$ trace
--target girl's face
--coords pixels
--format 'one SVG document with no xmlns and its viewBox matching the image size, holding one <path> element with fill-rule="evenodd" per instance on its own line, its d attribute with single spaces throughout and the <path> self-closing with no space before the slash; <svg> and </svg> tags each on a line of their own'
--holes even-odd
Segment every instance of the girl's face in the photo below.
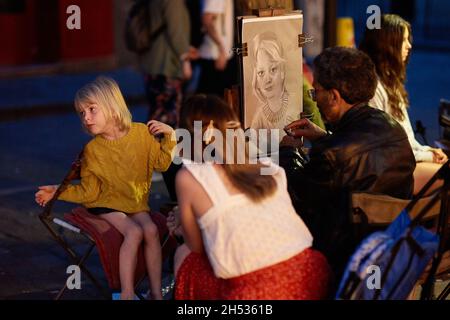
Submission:
<svg viewBox="0 0 450 320">
<path fill-rule="evenodd" d="M 402 57 L 402 61 L 405 62 L 407 58 L 412 47 L 412 46 L 409 40 L 409 32 L 407 28 L 405 28 L 403 36 L 402 49 L 401 50 Z"/>
<path fill-rule="evenodd" d="M 284 72 L 281 70 L 281 66 L 279 62 L 274 61 L 265 50 L 259 50 L 256 56 L 256 70 L 257 86 L 266 99 L 278 98 L 281 96 L 283 89 Z"/>
<path fill-rule="evenodd" d="M 110 127 L 102 108 L 98 104 L 94 102 L 89 102 L 81 105 L 81 109 L 79 112 L 80 117 L 83 125 L 86 129 L 91 135 L 101 135 L 106 133 L 110 130 L 109 126 Z"/>
</svg>

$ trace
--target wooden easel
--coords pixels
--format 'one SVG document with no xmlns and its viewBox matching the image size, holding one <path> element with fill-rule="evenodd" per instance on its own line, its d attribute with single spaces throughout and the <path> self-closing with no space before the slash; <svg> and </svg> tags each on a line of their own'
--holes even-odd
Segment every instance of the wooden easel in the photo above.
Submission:
<svg viewBox="0 0 450 320">
<path fill-rule="evenodd" d="M 239 85 L 233 85 L 231 89 L 227 88 L 224 89 L 224 99 L 227 103 L 234 111 L 239 117 L 241 111 L 240 108 L 240 98 L 239 94 L 240 90 Z"/>
<path fill-rule="evenodd" d="M 239 89 L 240 91 L 239 85 L 235 85 L 230 88 L 224 88 L 224 99 L 238 115 L 241 115 L 240 104 L 240 98 Z M 266 8 L 252 9 L 252 14 L 259 17 L 263 17 L 280 16 L 286 14 L 286 10 L 285 7 L 272 7 L 270 6 Z"/>
<path fill-rule="evenodd" d="M 267 7 L 269 8 L 265 8 L 253 9 L 252 11 L 253 15 L 255 15 L 259 17 L 267 17 L 284 15 L 286 13 L 286 9 L 283 7 Z"/>
</svg>

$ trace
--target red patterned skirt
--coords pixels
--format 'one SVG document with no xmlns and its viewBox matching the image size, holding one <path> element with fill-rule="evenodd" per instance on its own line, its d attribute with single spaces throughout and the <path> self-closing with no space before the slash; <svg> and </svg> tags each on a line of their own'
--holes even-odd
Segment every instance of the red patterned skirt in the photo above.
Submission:
<svg viewBox="0 0 450 320">
<path fill-rule="evenodd" d="M 181 265 L 176 278 L 175 299 L 180 300 L 294 300 L 316 300 L 328 298 L 329 290 L 332 277 L 332 273 L 325 257 L 319 252 L 312 249 L 306 249 L 292 258 L 276 264 L 238 277 L 227 279 L 222 279 L 215 277 L 213 270 L 206 256 L 195 253 L 189 254 Z"/>
</svg>

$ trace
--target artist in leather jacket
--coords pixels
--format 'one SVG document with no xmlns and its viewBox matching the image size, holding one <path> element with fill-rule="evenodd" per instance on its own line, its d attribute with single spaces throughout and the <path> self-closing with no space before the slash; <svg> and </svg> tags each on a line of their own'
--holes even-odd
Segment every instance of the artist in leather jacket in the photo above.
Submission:
<svg viewBox="0 0 450 320">
<path fill-rule="evenodd" d="M 286 127 L 291 136 L 283 140 L 280 152 L 280 163 L 286 171 L 290 194 L 296 208 L 314 236 L 314 246 L 325 253 L 338 278 L 356 245 L 349 220 L 350 210 L 350 193 L 356 191 L 361 191 L 385 194 L 395 197 L 407 199 L 412 195 L 415 160 L 406 134 L 400 124 L 384 112 L 370 107 L 366 104 L 374 94 L 377 82 L 374 65 L 367 55 L 355 49 L 337 47 L 327 49 L 314 60 L 315 69 L 312 95 L 328 125 L 326 131 L 315 125 L 307 119 L 299 119 Z M 309 161 L 305 161 L 288 146 L 289 139 L 304 137 L 311 141 L 312 147 L 309 154 Z"/>
</svg>

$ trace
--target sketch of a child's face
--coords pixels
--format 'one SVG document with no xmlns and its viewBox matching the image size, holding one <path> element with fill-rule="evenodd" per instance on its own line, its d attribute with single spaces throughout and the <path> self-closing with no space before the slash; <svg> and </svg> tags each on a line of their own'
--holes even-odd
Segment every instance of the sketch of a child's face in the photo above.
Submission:
<svg viewBox="0 0 450 320">
<path fill-rule="evenodd" d="M 281 63 L 273 60 L 271 56 L 264 50 L 259 50 L 256 56 L 256 75 L 257 87 L 266 99 L 279 98 L 283 91 L 283 86 L 284 74 Z"/>
</svg>

